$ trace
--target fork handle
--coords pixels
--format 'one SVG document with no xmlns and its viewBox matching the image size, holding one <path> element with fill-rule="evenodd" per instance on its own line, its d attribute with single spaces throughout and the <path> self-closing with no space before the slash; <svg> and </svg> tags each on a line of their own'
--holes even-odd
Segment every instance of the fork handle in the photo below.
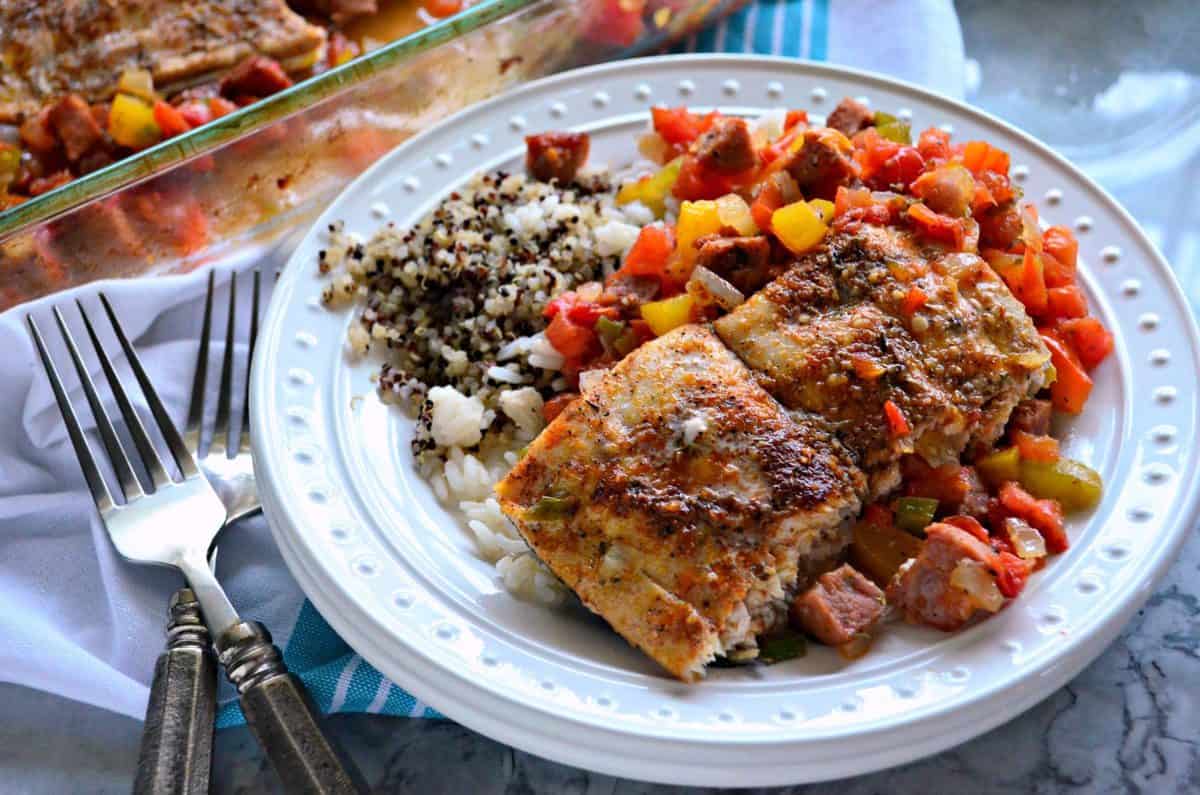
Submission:
<svg viewBox="0 0 1200 795">
<path fill-rule="evenodd" d="M 210 636 L 202 621 L 198 603 L 191 589 L 183 588 L 175 593 L 170 604 L 171 620 L 167 629 L 168 642 L 166 648 L 157 660 L 151 687 L 133 792 L 137 795 L 204 795 L 208 792 L 211 767 L 216 685 L 216 662 L 210 647 Z"/>
<path fill-rule="evenodd" d="M 229 680 L 238 690 L 243 714 L 287 792 L 327 795 L 359 793 L 367 791 L 353 766 L 323 733 L 319 726 L 315 709 L 303 685 L 297 677 L 289 672 L 265 627 L 256 622 L 241 621 L 225 631 L 217 641 L 217 650 Z"/>
</svg>

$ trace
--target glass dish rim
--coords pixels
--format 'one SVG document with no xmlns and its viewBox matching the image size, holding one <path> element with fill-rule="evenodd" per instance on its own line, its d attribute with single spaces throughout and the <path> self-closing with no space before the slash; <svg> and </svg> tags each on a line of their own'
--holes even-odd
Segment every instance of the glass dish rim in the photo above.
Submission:
<svg viewBox="0 0 1200 795">
<path fill-rule="evenodd" d="M 0 212 L 0 242 L 37 225 L 66 214 L 81 206 L 157 176 L 179 165 L 295 114 L 362 83 L 397 63 L 475 31 L 497 20 L 542 3 L 546 0 L 482 0 L 469 9 L 396 40 L 360 57 L 306 79 L 284 90 L 178 136 L 169 139 Z"/>
</svg>

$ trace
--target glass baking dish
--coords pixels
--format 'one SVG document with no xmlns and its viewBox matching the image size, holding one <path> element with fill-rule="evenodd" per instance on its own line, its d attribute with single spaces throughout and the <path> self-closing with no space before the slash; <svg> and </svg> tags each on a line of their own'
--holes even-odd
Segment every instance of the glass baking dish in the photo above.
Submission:
<svg viewBox="0 0 1200 795">
<path fill-rule="evenodd" d="M 744 0 L 486 0 L 453 17 L 400 39 L 267 98 L 0 213 L 0 311 L 34 298 L 98 279 L 186 271 L 207 263 L 263 254 L 288 247 L 286 234 L 317 214 L 345 184 L 390 149 L 454 111 L 522 82 L 578 65 L 655 51 L 743 4 Z"/>
</svg>

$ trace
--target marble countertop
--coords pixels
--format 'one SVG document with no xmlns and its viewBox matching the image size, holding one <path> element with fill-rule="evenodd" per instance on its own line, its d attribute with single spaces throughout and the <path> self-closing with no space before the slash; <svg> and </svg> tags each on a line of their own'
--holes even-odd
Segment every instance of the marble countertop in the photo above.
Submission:
<svg viewBox="0 0 1200 795">
<path fill-rule="evenodd" d="M 1138 4 L 1081 0 L 1025 5 L 974 1 L 958 3 L 969 58 L 968 99 L 1044 139 L 1102 182 L 1142 223 L 1176 270 L 1194 307 L 1200 306 L 1200 210 L 1192 183 L 1200 167 L 1200 24 L 1192 0 L 1148 0 Z M 1190 538 L 1169 574 L 1116 642 L 1071 683 L 1012 722 L 947 752 L 913 764 L 828 785 L 782 789 L 774 792 L 837 791 L 843 795 L 875 793 L 1183 792 L 1200 790 L 1200 568 L 1200 539 Z M 354 757 L 374 791 L 392 793 L 571 793 L 588 794 L 695 792 L 608 777 L 552 763 L 509 748 L 449 722 L 341 714 L 328 721 L 333 733 Z M 15 686 L 0 685 L 0 792 L 129 792 L 141 729 L 139 722 Z M 275 792 L 274 778 L 245 728 L 218 733 L 214 793 Z"/>
</svg>

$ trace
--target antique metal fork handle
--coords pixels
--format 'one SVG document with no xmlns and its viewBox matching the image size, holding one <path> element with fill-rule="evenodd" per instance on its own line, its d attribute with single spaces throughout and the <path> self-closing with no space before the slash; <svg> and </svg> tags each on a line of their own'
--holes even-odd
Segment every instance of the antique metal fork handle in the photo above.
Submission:
<svg viewBox="0 0 1200 795">
<path fill-rule="evenodd" d="M 266 629 L 256 622 L 240 622 L 221 635 L 215 645 L 229 681 L 237 688 L 244 716 L 288 793 L 318 793 L 325 795 L 366 792 L 354 767 L 325 736 L 319 726 L 314 708 L 302 683 L 289 671 Z"/>
<path fill-rule="evenodd" d="M 217 664 L 211 648 L 211 638 L 202 620 L 199 603 L 190 589 L 182 588 L 171 599 L 166 648 L 157 660 L 151 687 L 133 791 L 137 795 L 204 795 L 208 792 L 211 768 L 215 705 Z"/>
</svg>

